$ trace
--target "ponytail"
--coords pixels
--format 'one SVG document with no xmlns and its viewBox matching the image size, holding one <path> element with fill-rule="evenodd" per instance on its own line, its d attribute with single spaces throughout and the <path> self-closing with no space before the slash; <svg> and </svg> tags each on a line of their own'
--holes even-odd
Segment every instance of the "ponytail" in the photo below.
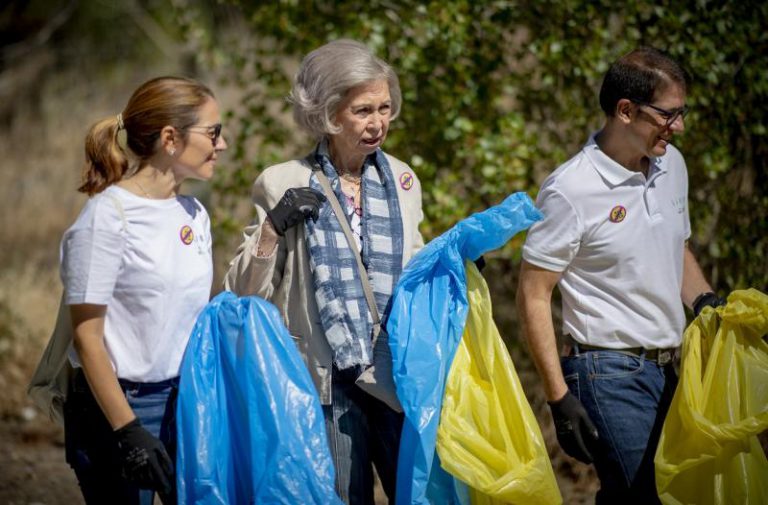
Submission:
<svg viewBox="0 0 768 505">
<path fill-rule="evenodd" d="M 123 149 L 118 142 L 118 133 L 123 119 L 119 116 L 104 119 L 93 125 L 86 137 L 85 146 L 86 163 L 83 172 L 81 185 L 77 190 L 91 196 L 102 191 L 112 184 L 122 179 L 129 167 L 129 161 Z"/>
<path fill-rule="evenodd" d="M 207 100 L 213 98 L 211 90 L 197 81 L 181 77 L 160 77 L 148 81 L 135 90 L 122 113 L 94 124 L 85 139 L 86 164 L 83 171 L 82 183 L 78 190 L 91 196 L 102 191 L 111 185 L 133 174 L 157 152 L 161 130 L 169 125 L 179 129 L 182 139 L 186 140 L 185 128 L 197 123 L 199 110 Z"/>
</svg>

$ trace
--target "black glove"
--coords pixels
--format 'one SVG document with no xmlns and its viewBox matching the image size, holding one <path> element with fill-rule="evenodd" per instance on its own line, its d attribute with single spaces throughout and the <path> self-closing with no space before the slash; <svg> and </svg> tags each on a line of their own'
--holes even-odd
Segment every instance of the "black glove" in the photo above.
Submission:
<svg viewBox="0 0 768 505">
<path fill-rule="evenodd" d="M 558 441 L 563 450 L 569 455 L 585 463 L 591 463 L 593 458 L 586 446 L 598 439 L 598 433 L 588 414 L 579 400 L 570 392 L 570 391 L 561 399 L 554 402 L 549 402 L 555 426 Z"/>
<path fill-rule="evenodd" d="M 162 442 L 142 427 L 138 419 L 134 420 L 114 432 L 115 439 L 117 443 L 122 465 L 122 472 L 125 479 L 143 489 L 149 489 L 157 491 L 165 503 L 170 503 L 169 498 L 175 493 L 173 464 Z"/>
<path fill-rule="evenodd" d="M 694 301 L 692 305 L 694 317 L 698 317 L 703 308 L 707 306 L 715 307 L 722 306 L 726 305 L 726 300 L 720 297 L 713 292 L 706 292 L 699 295 Z"/>
<path fill-rule="evenodd" d="M 326 201 L 326 197 L 320 192 L 314 189 L 306 187 L 288 189 L 274 208 L 267 212 L 268 215 L 276 232 L 280 235 L 284 235 L 285 231 L 310 217 L 315 221 L 318 219 L 320 205 Z"/>
</svg>

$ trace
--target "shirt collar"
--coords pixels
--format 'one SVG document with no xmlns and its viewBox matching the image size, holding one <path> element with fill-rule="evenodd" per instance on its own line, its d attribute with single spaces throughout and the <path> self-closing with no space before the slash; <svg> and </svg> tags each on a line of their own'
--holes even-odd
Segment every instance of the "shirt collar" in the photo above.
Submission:
<svg viewBox="0 0 768 505">
<path fill-rule="evenodd" d="M 636 178 L 644 182 L 649 181 L 661 173 L 667 172 L 663 157 L 650 157 L 648 175 L 646 179 L 642 173 L 633 171 L 627 169 L 604 153 L 596 142 L 595 137 L 598 132 L 594 132 L 589 138 L 583 149 L 583 150 L 600 176 L 613 186 L 618 186 Z"/>
</svg>

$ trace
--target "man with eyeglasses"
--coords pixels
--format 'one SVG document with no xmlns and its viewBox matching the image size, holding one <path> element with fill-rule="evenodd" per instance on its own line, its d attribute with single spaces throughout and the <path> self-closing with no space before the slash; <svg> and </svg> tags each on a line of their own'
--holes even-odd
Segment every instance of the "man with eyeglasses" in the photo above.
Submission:
<svg viewBox="0 0 768 505">
<path fill-rule="evenodd" d="M 687 169 L 682 155 L 671 143 L 674 135 L 684 130 L 687 85 L 685 73 L 677 63 L 658 50 L 643 47 L 618 59 L 606 73 L 600 93 L 600 105 L 606 115 L 604 128 L 592 135 L 579 153 L 556 170 L 544 181 L 536 203 L 546 217 L 530 229 L 524 248 L 517 303 L 530 351 L 542 379 L 560 445 L 568 454 L 584 462 L 594 462 L 601 484 L 596 503 L 659 503 L 655 488 L 653 459 L 659 435 L 677 380 L 672 361 L 680 344 L 685 322 L 683 303 L 698 313 L 706 305 L 722 304 L 722 300 L 713 293 L 687 243 L 690 234 Z M 558 353 L 550 303 L 555 285 L 561 290 L 564 343 Z"/>
</svg>

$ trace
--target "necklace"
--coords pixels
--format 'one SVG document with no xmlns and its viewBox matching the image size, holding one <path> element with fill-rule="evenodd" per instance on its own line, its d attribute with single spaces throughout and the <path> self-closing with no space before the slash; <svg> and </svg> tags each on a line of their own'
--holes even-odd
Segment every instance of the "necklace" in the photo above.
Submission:
<svg viewBox="0 0 768 505">
<path fill-rule="evenodd" d="M 339 173 L 339 177 L 346 181 L 350 183 L 358 186 L 361 184 L 362 174 L 356 175 L 351 175 L 351 174 L 347 172 L 342 172 L 344 173 Z"/>
<path fill-rule="evenodd" d="M 352 175 L 350 170 L 346 167 L 350 165 L 342 163 L 342 158 L 335 156 L 335 150 L 333 144 L 329 142 L 328 147 L 328 155 L 335 170 L 340 177 L 346 181 L 357 185 L 361 184 L 362 174 L 362 162 L 358 165 L 352 164 L 352 166 L 357 166 L 361 167 L 357 175 Z"/>
<path fill-rule="evenodd" d="M 352 192 L 345 191 L 344 184 L 340 184 L 342 192 L 348 201 L 351 207 L 358 216 L 362 216 L 362 210 L 361 203 L 359 199 L 361 193 L 362 183 L 361 177 L 359 177 L 352 179 L 340 175 L 340 179 L 346 182 L 352 186 Z"/>
<path fill-rule="evenodd" d="M 343 195 L 347 202 L 347 209 L 354 212 L 357 216 L 362 216 L 362 204 L 358 198 L 360 194 L 360 186 L 358 186 L 356 191 L 352 194 L 347 193 L 342 186 L 342 191 Z"/>
<path fill-rule="evenodd" d="M 346 182 L 351 188 L 351 194 L 344 190 L 344 184 L 341 184 L 342 191 L 346 194 L 350 196 L 355 200 L 360 193 L 362 185 L 362 174 L 356 176 L 352 176 L 348 173 L 339 173 L 340 180 Z"/>
<path fill-rule="evenodd" d="M 340 182 L 346 182 L 350 186 L 352 190 L 354 195 L 356 195 L 361 191 L 362 181 L 362 175 L 355 177 L 345 173 L 339 175 L 340 179 Z M 342 183 L 342 190 L 344 189 L 344 185 Z"/>
<path fill-rule="evenodd" d="M 135 184 L 146 197 L 151 199 L 152 198 L 153 198 L 143 187 L 136 179 L 132 179 L 132 180 Z"/>
</svg>

